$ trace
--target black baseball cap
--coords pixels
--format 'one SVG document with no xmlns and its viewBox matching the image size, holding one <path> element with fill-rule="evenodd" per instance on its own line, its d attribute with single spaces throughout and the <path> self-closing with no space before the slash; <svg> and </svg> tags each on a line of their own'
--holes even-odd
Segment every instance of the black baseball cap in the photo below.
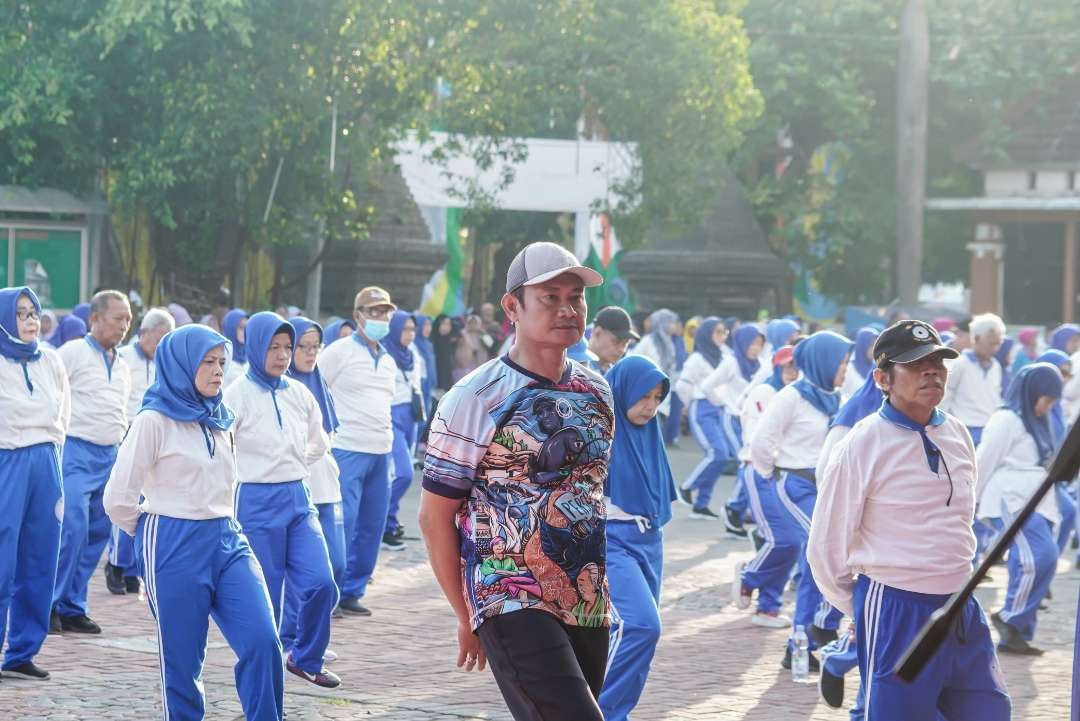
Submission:
<svg viewBox="0 0 1080 721">
<path fill-rule="evenodd" d="M 914 362 L 934 353 L 941 353 L 945 358 L 954 359 L 960 355 L 957 351 L 945 345 L 937 331 L 932 325 L 919 320 L 905 319 L 896 322 L 881 333 L 875 343 L 873 352 L 875 362 L 879 367 L 888 362 L 902 364 Z"/>
<path fill-rule="evenodd" d="M 640 341 L 640 336 L 634 329 L 631 317 L 623 308 L 615 306 L 609 306 L 600 310 L 594 318 L 593 325 L 613 333 L 622 340 L 632 339 Z"/>
</svg>

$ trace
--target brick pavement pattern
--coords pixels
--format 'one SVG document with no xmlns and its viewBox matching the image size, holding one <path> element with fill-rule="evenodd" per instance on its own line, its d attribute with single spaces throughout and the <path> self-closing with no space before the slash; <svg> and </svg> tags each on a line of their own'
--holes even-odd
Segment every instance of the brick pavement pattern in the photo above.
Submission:
<svg viewBox="0 0 1080 721">
<path fill-rule="evenodd" d="M 819 701 L 816 685 L 796 685 L 779 665 L 787 632 L 752 626 L 749 613 L 737 610 L 727 602 L 735 563 L 753 557 L 749 541 L 726 538 L 720 523 L 688 520 L 686 508 L 677 508 L 675 520 L 666 528 L 665 574 L 661 609 L 664 630 L 646 691 L 634 716 L 635 721 L 716 720 L 779 720 L 846 721 L 848 712 L 829 708 Z M 286 673 L 286 712 L 288 721 L 343 719 L 406 721 L 509 718 L 490 673 L 467 673 L 456 669 L 455 622 L 428 568 L 420 540 L 411 540 L 406 551 L 383 554 L 365 602 L 375 615 L 335 620 L 331 645 L 341 658 L 329 667 L 344 679 L 341 688 L 327 692 Z M 161 717 L 161 697 L 155 628 L 146 604 L 134 596 L 110 596 L 100 572 L 92 580 L 90 610 L 103 629 L 102 636 L 50 636 L 36 662 L 53 674 L 48 683 L 5 679 L 0 684 L 0 718 L 4 721 L 144 721 Z M 1035 641 L 1048 651 L 1040 658 L 1001 657 L 1014 706 L 1013 719 L 1066 719 L 1070 700 L 1073 631 L 1079 575 L 1071 566 L 1072 552 L 1067 552 L 1059 567 L 1049 611 L 1043 612 Z M 212 623 L 204 675 L 208 719 L 243 719 L 231 673 L 235 658 Z M 1004 597 L 1005 568 L 998 568 L 978 594 L 986 610 L 996 609 Z M 685 476 L 699 458 L 690 448 L 671 452 L 677 479 Z M 415 518 L 418 493 L 415 483 L 405 501 L 404 518 Z M 847 698 L 853 700 L 857 673 L 848 676 Z M 724 499 L 732 478 L 724 477 L 716 496 Z"/>
</svg>

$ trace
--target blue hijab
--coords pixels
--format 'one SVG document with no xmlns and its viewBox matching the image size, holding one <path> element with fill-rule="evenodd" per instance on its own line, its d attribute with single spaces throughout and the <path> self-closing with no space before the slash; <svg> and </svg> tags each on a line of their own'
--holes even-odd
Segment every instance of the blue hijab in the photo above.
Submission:
<svg viewBox="0 0 1080 721">
<path fill-rule="evenodd" d="M 273 377 L 265 371 L 265 360 L 274 335 L 283 332 L 288 333 L 294 347 L 296 342 L 296 330 L 281 316 L 269 310 L 250 315 L 245 331 L 249 360 L 247 374 L 258 386 L 273 392 L 288 385 L 284 377 Z"/>
<path fill-rule="evenodd" d="M 222 322 L 222 331 L 224 335 L 230 342 L 232 346 L 232 361 L 238 363 L 245 363 L 247 359 L 246 348 L 246 343 L 241 343 L 237 337 L 239 323 L 245 318 L 249 317 L 245 310 L 238 308 L 234 308 L 226 313 Z"/>
<path fill-rule="evenodd" d="M 308 373 L 302 372 L 297 369 L 294 362 L 291 362 L 286 375 L 299 381 L 310 391 L 317 401 L 322 414 L 324 429 L 328 435 L 333 433 L 340 425 L 332 397 L 317 365 Z M 323 339 L 323 329 L 317 322 L 302 316 L 290 318 L 288 322 L 294 329 L 297 346 L 303 335 L 313 328 L 318 331 L 321 343 Z M 295 359 L 295 349 L 293 358 Z"/>
<path fill-rule="evenodd" d="M 1016 342 L 1014 338 L 1007 336 L 1003 338 L 1001 345 L 995 355 L 995 357 L 1002 369 L 1002 373 L 1001 390 L 1003 395 L 1007 390 L 1012 378 L 1012 373 L 1011 364 L 1009 361 L 1009 355 Z"/>
<path fill-rule="evenodd" d="M 427 377 L 432 379 L 436 374 L 436 360 L 434 346 L 429 337 L 424 337 L 423 333 L 424 327 L 432 325 L 432 319 L 425 315 L 417 313 L 413 316 L 416 326 L 416 335 L 414 343 L 416 349 L 425 362 Z"/>
<path fill-rule="evenodd" d="M 734 353 L 742 377 L 747 381 L 751 381 L 759 370 L 761 365 L 759 359 L 751 360 L 746 353 L 748 349 L 756 339 L 760 337 L 764 340 L 765 336 L 755 324 L 746 324 L 741 326 L 732 334 Z"/>
<path fill-rule="evenodd" d="M 413 316 L 406 311 L 398 310 L 393 313 L 389 322 L 389 332 L 382 342 L 383 346 L 402 372 L 409 372 L 414 368 L 415 358 L 409 347 L 401 344 L 401 337 L 407 322 Z"/>
<path fill-rule="evenodd" d="M 90 326 L 91 307 L 89 303 L 80 303 L 73 308 L 72 315 L 83 321 L 88 329 Z"/>
<path fill-rule="evenodd" d="M 1049 416 L 1049 420 L 1056 450 L 1063 443 L 1066 432 L 1066 425 L 1061 401 L 1059 399 L 1052 407 Z M 1049 363 L 1060 370 L 1064 365 L 1069 364 L 1071 369 L 1071 359 L 1065 352 L 1055 349 L 1051 349 L 1038 356 L 1033 363 Z"/>
<path fill-rule="evenodd" d="M 1063 352 L 1067 352 L 1067 344 L 1073 337 L 1080 334 L 1080 326 L 1069 323 L 1063 324 L 1054 329 L 1051 334 L 1049 339 L 1051 347 Z"/>
<path fill-rule="evenodd" d="M 879 331 L 872 327 L 867 326 L 858 330 L 856 335 L 852 361 L 854 367 L 861 377 L 865 378 L 873 370 L 874 364 L 872 360 L 867 357 L 868 353 L 873 347 L 879 335 Z"/>
<path fill-rule="evenodd" d="M 722 320 L 714 315 L 704 319 L 696 331 L 694 338 L 694 351 L 702 355 L 714 369 L 722 361 L 722 352 L 720 347 L 714 342 L 712 337 L 716 328 L 722 324 Z"/>
<path fill-rule="evenodd" d="M 679 320 L 679 316 L 669 309 L 663 308 L 654 312 L 649 316 L 650 330 L 647 335 L 653 337 L 653 343 L 659 356 L 661 369 L 666 372 L 674 371 L 677 359 L 672 337 L 666 330 L 668 326 Z"/>
<path fill-rule="evenodd" d="M 324 337 L 324 345 L 328 346 L 341 339 L 340 333 L 342 326 L 348 326 L 354 333 L 357 328 L 356 323 L 350 319 L 343 319 L 330 324 L 325 328 Z"/>
<path fill-rule="evenodd" d="M 794 357 L 796 366 L 802 373 L 802 377 L 793 384 L 803 398 L 832 421 L 838 411 L 840 403 L 840 392 L 834 386 L 834 380 L 841 365 L 854 346 L 853 342 L 838 333 L 830 331 L 818 331 L 795 346 Z"/>
<path fill-rule="evenodd" d="M 1003 405 L 1021 418 L 1025 428 L 1035 441 L 1038 452 L 1040 465 L 1046 465 L 1050 460 L 1056 445 L 1050 420 L 1049 414 L 1040 418 L 1035 416 L 1034 409 L 1036 403 L 1042 395 L 1060 399 L 1063 388 L 1063 380 L 1059 370 L 1049 363 L 1035 363 L 1025 367 L 1018 373 L 1009 387 Z"/>
<path fill-rule="evenodd" d="M 159 343 L 155 355 L 156 379 L 144 395 L 141 410 L 154 410 L 176 421 L 198 423 L 202 428 L 210 457 L 214 456 L 215 445 L 210 429 L 227 431 L 236 418 L 225 404 L 220 390 L 212 399 L 199 394 L 195 386 L 195 377 L 202 360 L 211 349 L 229 343 L 225 337 L 205 326 L 192 324 L 177 329 L 166 334 Z"/>
<path fill-rule="evenodd" d="M 797 334 L 800 329 L 799 325 L 795 322 L 786 318 L 780 318 L 769 321 L 766 327 L 765 333 L 766 339 L 771 349 L 774 351 L 784 346 L 789 344 L 790 340 Z"/>
<path fill-rule="evenodd" d="M 671 505 L 675 498 L 675 485 L 666 451 L 659 421 L 655 417 L 642 426 L 631 423 L 627 417 L 627 411 L 658 384 L 663 383 L 662 396 L 666 397 L 670 389 L 669 379 L 651 359 L 630 355 L 620 360 L 611 367 L 605 376 L 611 388 L 614 400 L 616 427 L 611 449 L 611 458 L 605 483 L 605 493 L 620 508 L 628 513 L 649 518 L 656 529 L 665 525 L 672 517 Z"/>
<path fill-rule="evenodd" d="M 88 332 L 86 323 L 78 317 L 74 315 L 67 315 L 58 322 L 56 331 L 51 338 L 50 342 L 58 349 L 68 342 L 85 337 Z"/>
<path fill-rule="evenodd" d="M 872 373 L 868 373 L 863 384 L 840 408 L 830 426 L 853 427 L 857 422 L 879 410 L 884 399 L 884 395 L 874 381 Z"/>
<path fill-rule="evenodd" d="M 13 360 L 23 362 L 37 361 L 41 356 L 37 339 L 27 342 L 22 341 L 19 336 L 17 314 L 17 305 L 20 297 L 26 294 L 40 316 L 41 306 L 38 298 L 32 289 L 25 287 L 12 287 L 0 289 L 0 355 Z"/>
</svg>

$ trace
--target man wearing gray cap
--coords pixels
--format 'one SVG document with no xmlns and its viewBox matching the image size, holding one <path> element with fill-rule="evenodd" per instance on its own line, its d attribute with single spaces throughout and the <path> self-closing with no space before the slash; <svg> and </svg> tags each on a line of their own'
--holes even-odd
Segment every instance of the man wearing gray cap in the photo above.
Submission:
<svg viewBox="0 0 1080 721">
<path fill-rule="evenodd" d="M 517 721 L 563 720 L 603 721 L 597 700 L 605 676 L 610 610 L 606 576 L 603 491 L 614 424 L 611 392 L 603 377 L 566 357 L 566 350 L 582 339 L 587 311 L 583 288 L 601 285 L 602 278 L 557 244 L 536 242 L 524 248 L 511 263 L 501 307 L 515 326 L 516 338 L 507 355 L 487 362 L 450 389 L 440 402 L 432 421 L 424 469 L 420 521 L 434 573 L 458 618 L 459 667 L 483 669 L 487 659 L 509 709 Z"/>
</svg>

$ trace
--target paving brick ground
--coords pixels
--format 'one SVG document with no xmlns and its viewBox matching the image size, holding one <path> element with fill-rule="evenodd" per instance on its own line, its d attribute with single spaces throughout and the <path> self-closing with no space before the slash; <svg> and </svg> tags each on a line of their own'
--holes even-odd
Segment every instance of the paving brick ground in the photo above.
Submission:
<svg viewBox="0 0 1080 721">
<path fill-rule="evenodd" d="M 665 582 L 662 600 L 664 631 L 647 689 L 635 716 L 636 721 L 715 719 L 846 721 L 846 712 L 830 709 L 818 700 L 816 685 L 796 685 L 778 665 L 787 632 L 761 629 L 750 624 L 748 615 L 731 607 L 727 599 L 735 563 L 753 556 L 749 542 L 726 539 L 719 523 L 688 520 L 682 507 L 666 532 Z M 383 554 L 375 581 L 365 601 L 374 611 L 373 618 L 336 620 L 332 645 L 342 658 L 331 667 L 345 680 L 341 689 L 325 692 L 287 675 L 286 710 L 289 721 L 339 719 L 405 721 L 508 718 L 490 673 L 466 673 L 453 668 L 456 652 L 452 618 L 427 567 L 419 540 L 403 552 Z M 7 679 L 0 683 L 0 720 L 144 720 L 160 718 L 160 683 L 154 626 L 146 606 L 135 597 L 109 596 L 100 573 L 92 584 L 91 613 L 105 631 L 100 637 L 50 636 L 37 662 L 53 674 L 47 684 Z M 1079 574 L 1063 559 L 1054 587 L 1050 610 L 1042 615 L 1036 641 L 1048 651 L 1041 659 L 1002 657 L 1004 672 L 1014 700 L 1014 719 L 1065 719 L 1069 711 L 1073 631 Z M 207 719 L 243 719 L 232 681 L 233 654 L 212 625 L 204 679 L 207 698 Z M 995 609 L 1003 599 L 1005 572 L 1000 568 L 978 594 L 985 608 Z M 671 454 L 678 478 L 688 472 L 698 457 L 688 449 Z M 406 514 L 415 514 L 416 490 L 407 497 Z M 848 696 L 854 696 L 854 679 L 849 679 Z"/>
</svg>

